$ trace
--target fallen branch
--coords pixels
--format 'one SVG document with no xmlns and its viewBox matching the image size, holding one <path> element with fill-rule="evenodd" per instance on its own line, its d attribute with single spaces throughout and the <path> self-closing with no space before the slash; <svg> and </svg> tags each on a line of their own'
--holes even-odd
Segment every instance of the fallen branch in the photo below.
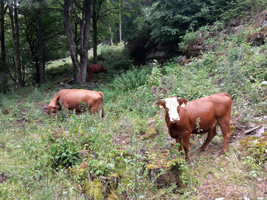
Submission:
<svg viewBox="0 0 267 200">
<path fill-rule="evenodd" d="M 243 134 L 249 135 L 247 134 L 249 134 L 255 130 L 259 128 L 260 128 L 260 126 L 256 126 L 258 127 L 255 127 L 244 132 Z"/>
</svg>

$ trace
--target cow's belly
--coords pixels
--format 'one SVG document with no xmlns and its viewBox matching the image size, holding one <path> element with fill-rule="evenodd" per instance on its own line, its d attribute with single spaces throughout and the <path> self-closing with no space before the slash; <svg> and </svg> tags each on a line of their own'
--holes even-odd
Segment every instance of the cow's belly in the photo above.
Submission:
<svg viewBox="0 0 267 200">
<path fill-rule="evenodd" d="M 199 128 L 197 127 L 191 132 L 195 134 L 201 133 L 205 133 L 209 131 L 213 128 L 215 128 L 213 127 L 217 124 L 214 122 L 213 123 L 207 124 L 204 126 L 200 126 Z"/>
</svg>

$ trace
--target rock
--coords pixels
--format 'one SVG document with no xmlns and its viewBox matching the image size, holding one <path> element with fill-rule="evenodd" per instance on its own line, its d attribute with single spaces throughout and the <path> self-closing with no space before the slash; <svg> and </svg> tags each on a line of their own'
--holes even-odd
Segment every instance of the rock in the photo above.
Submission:
<svg viewBox="0 0 267 200">
<path fill-rule="evenodd" d="M 243 196 L 243 200 L 249 200 L 251 199 L 245 196 Z"/>
<path fill-rule="evenodd" d="M 179 55 L 181 56 L 177 57 L 176 62 L 175 60 L 176 63 L 180 63 L 188 58 L 185 56 Z"/>
<path fill-rule="evenodd" d="M 241 24 L 241 20 L 236 18 L 234 18 L 229 22 L 228 26 L 231 27 L 235 27 L 240 25 Z"/>
<path fill-rule="evenodd" d="M 255 137 L 261 137 L 261 136 L 264 132 L 265 127 L 261 127 L 263 128 L 258 129 L 255 135 Z"/>
<path fill-rule="evenodd" d="M 250 123 L 250 127 L 253 128 L 255 127 L 255 124 L 254 123 Z"/>
<path fill-rule="evenodd" d="M 261 84 L 261 86 L 267 86 L 267 81 L 262 81 Z"/>
<path fill-rule="evenodd" d="M 234 33 L 236 33 L 240 31 L 244 28 L 244 25 L 240 25 L 236 27 L 234 27 L 230 30 Z"/>
</svg>

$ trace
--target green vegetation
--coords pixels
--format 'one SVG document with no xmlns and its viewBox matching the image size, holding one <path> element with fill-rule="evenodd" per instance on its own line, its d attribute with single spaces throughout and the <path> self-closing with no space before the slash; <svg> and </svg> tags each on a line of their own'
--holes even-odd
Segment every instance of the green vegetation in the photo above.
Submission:
<svg viewBox="0 0 267 200">
<path fill-rule="evenodd" d="M 259 139 L 241 134 L 252 125 L 267 125 L 267 87 L 261 83 L 266 80 L 266 59 L 267 43 L 260 46 L 253 46 L 247 42 L 247 33 L 252 29 L 249 25 L 241 32 L 226 36 L 217 34 L 222 27 L 220 22 L 214 28 L 215 36 L 204 41 L 207 50 L 183 67 L 173 59 L 161 66 L 156 62 L 149 66 L 136 67 L 124 65 L 132 65 L 129 55 L 121 46 L 111 48 L 106 46 L 99 47 L 99 62 L 109 70 L 110 74 L 101 74 L 93 78 L 94 82 L 83 86 L 71 85 L 65 81 L 72 78 L 70 63 L 51 64 L 46 72 L 50 82 L 44 84 L 40 87 L 29 87 L 3 95 L 1 93 L 0 104 L 1 111 L 0 120 L 0 199 L 7 199 L 199 199 L 213 199 L 223 197 L 227 199 L 240 199 L 246 197 L 252 199 L 267 198 L 266 155 L 267 141 L 266 132 Z M 168 135 L 164 120 L 164 115 L 156 106 L 157 100 L 171 95 L 184 97 L 191 100 L 219 92 L 228 92 L 233 98 L 231 129 L 235 135 L 225 156 L 218 156 L 222 145 L 222 134 L 218 134 L 204 152 L 200 152 L 199 148 L 205 139 L 205 135 L 192 135 L 190 142 L 190 153 L 191 163 L 185 162 L 183 154 L 178 151 L 179 147 Z M 103 92 L 105 96 L 105 117 L 101 120 L 98 115 L 90 115 L 88 111 L 78 115 L 74 113 L 70 114 L 63 110 L 52 120 L 42 109 L 53 97 L 57 91 L 66 88 L 84 88 Z M 192 31 L 183 37 L 184 46 L 193 44 L 198 34 Z M 202 27 L 197 33 L 210 32 L 210 28 Z"/>
</svg>

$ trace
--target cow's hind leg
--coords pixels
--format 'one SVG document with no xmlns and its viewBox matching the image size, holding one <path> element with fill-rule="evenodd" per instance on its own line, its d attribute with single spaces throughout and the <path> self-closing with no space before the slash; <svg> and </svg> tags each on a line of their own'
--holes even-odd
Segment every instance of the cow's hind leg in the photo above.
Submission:
<svg viewBox="0 0 267 200">
<path fill-rule="evenodd" d="M 230 129 L 230 118 L 229 120 L 227 119 L 221 119 L 223 120 L 218 120 L 218 124 L 220 125 L 223 135 L 224 139 L 223 148 L 221 152 L 222 155 L 224 155 L 228 147 L 232 134 L 231 130 Z"/>
<path fill-rule="evenodd" d="M 210 142 L 215 136 L 217 134 L 216 131 L 216 125 L 215 123 L 214 127 L 212 127 L 208 133 L 207 137 L 204 143 L 201 147 L 201 149 L 200 147 L 201 151 L 204 151 Z"/>
</svg>

